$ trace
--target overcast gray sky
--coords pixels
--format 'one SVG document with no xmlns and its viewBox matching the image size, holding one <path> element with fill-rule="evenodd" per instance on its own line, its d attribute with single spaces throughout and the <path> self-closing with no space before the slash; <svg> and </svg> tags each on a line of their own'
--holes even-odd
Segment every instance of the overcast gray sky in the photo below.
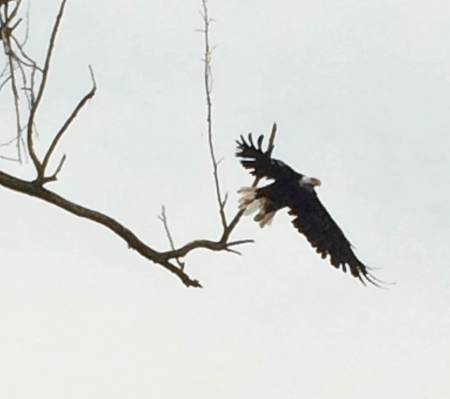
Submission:
<svg viewBox="0 0 450 399">
<path fill-rule="evenodd" d="M 268 133 L 274 120 L 279 126 L 275 155 L 301 172 L 321 178 L 320 197 L 355 246 L 359 256 L 376 270 L 377 277 L 398 283 L 387 291 L 364 286 L 317 257 L 304 238 L 293 229 L 286 213 L 281 211 L 270 228 L 262 230 L 249 219 L 244 219 L 233 237 L 256 239 L 256 244 L 243 248 L 243 257 L 198 251 L 187 257 L 188 272 L 203 282 L 204 289 L 187 289 L 168 273 L 131 252 L 121 240 L 99 226 L 22 195 L 1 189 L 0 368 L 0 397 L 5 398 L 209 398 L 394 398 L 444 398 L 450 396 L 450 256 L 449 153 L 450 111 L 450 9 L 447 1 L 361 0 L 328 1 L 210 0 L 210 13 L 215 19 L 211 40 L 216 46 L 213 63 L 215 132 L 224 190 L 230 192 L 229 215 L 236 211 L 236 189 L 252 181 L 234 158 L 234 141 L 242 132 Z M 54 191 L 119 219 L 158 250 L 168 248 L 157 214 L 165 203 L 177 244 L 196 238 L 216 238 L 220 231 L 207 149 L 202 71 L 200 1 L 69 1 L 56 48 L 49 89 L 38 120 L 41 151 L 66 114 L 90 86 L 87 64 L 94 65 L 99 90 L 63 141 L 60 149 L 68 158 Z M 31 37 L 28 51 L 41 58 L 58 5 L 57 0 L 31 3 Z M 14 121 L 0 96 L 0 135 L 13 130 Z M 19 167 L 2 162 L 1 169 L 31 179 L 31 165 Z"/>
</svg>

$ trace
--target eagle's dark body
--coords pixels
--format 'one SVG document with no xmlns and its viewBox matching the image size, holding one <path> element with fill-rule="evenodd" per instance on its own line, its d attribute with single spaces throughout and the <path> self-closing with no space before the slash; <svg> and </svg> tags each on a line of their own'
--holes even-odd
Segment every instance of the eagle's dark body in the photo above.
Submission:
<svg viewBox="0 0 450 399">
<path fill-rule="evenodd" d="M 321 257 L 325 258 L 329 255 L 331 264 L 337 268 L 341 268 L 345 272 L 348 267 L 352 275 L 364 283 L 367 281 L 378 286 L 379 280 L 369 273 L 368 268 L 357 258 L 352 249 L 351 244 L 342 231 L 319 200 L 315 188 L 321 182 L 317 179 L 308 177 L 295 171 L 281 161 L 272 158 L 268 152 L 264 152 L 261 147 L 264 136 L 259 137 L 256 146 L 250 134 L 247 141 L 242 137 L 238 143 L 237 157 L 242 158 L 241 163 L 254 177 L 273 179 L 272 183 L 260 188 L 246 187 L 241 189 L 240 207 L 246 215 L 258 210 L 254 219 L 263 227 L 270 223 L 275 213 L 279 210 L 286 207 L 294 218 L 292 222 L 296 229 L 303 234 Z"/>
</svg>

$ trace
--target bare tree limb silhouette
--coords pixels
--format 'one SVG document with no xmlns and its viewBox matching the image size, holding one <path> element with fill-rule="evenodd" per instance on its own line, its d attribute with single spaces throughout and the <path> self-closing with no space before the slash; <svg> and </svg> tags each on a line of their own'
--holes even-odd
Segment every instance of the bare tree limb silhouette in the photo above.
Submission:
<svg viewBox="0 0 450 399">
<path fill-rule="evenodd" d="M 0 37 L 5 53 L 5 66 L 0 76 L 0 92 L 9 86 L 14 107 L 16 131 L 13 137 L 0 144 L 0 152 L 15 144 L 15 155 L 0 154 L 0 160 L 23 162 L 24 158 L 31 159 L 36 175 L 33 180 L 27 181 L 0 170 L 0 186 L 36 198 L 60 208 L 72 214 L 104 226 L 126 242 L 129 248 L 135 250 L 142 256 L 173 274 L 187 287 L 201 287 L 200 282 L 187 274 L 183 258 L 193 250 L 202 249 L 213 251 L 225 251 L 237 254 L 236 246 L 254 242 L 250 239 L 230 240 L 231 236 L 244 213 L 238 210 L 231 221 L 227 221 L 225 210 L 227 195 L 223 196 L 219 178 L 217 161 L 213 138 L 211 48 L 209 36 L 211 20 L 208 14 L 207 0 L 202 0 L 202 13 L 204 44 L 204 80 L 207 109 L 207 132 L 209 152 L 212 165 L 216 198 L 218 205 L 222 231 L 218 240 L 204 239 L 195 239 L 176 248 L 169 226 L 166 211 L 164 207 L 159 218 L 162 223 L 170 245 L 170 251 L 158 251 L 147 244 L 122 223 L 105 214 L 73 202 L 46 188 L 47 184 L 56 181 L 66 159 L 65 153 L 51 174 L 47 170 L 56 149 L 80 113 L 95 96 L 97 88 L 93 68 L 89 66 L 91 81 L 91 87 L 75 106 L 62 125 L 53 135 L 46 150 L 42 156 L 35 150 L 36 120 L 46 90 L 57 38 L 65 10 L 66 0 L 62 0 L 53 25 L 48 43 L 43 67 L 39 66 L 37 61 L 27 54 L 24 47 L 28 36 L 28 23 L 22 43 L 16 36 L 17 28 L 22 20 L 19 16 L 22 4 L 21 0 L 17 1 L 14 9 L 10 10 L 10 0 L 0 0 Z M 267 151 L 273 150 L 276 133 L 276 124 L 274 124 L 270 136 Z M 258 178 L 252 184 L 257 186 Z"/>
<path fill-rule="evenodd" d="M 201 31 L 204 37 L 204 56 L 203 60 L 204 64 L 204 81 L 207 110 L 207 115 L 206 119 L 207 123 L 207 131 L 208 143 L 213 172 L 214 182 L 220 218 L 223 228 L 227 229 L 227 223 L 225 211 L 227 196 L 223 197 L 219 179 L 218 164 L 215 152 L 213 136 L 212 102 L 212 55 L 213 49 L 210 44 L 210 26 L 213 21 L 209 16 L 207 4 L 207 0 L 202 0 L 202 9 L 201 14 L 203 21 L 203 28 Z"/>
</svg>

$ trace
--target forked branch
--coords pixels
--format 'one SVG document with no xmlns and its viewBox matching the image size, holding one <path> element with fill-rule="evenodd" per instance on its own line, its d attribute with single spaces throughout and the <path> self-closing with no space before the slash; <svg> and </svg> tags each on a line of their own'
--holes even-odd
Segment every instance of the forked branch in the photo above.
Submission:
<svg viewBox="0 0 450 399">
<path fill-rule="evenodd" d="M 147 245 L 141 240 L 129 229 L 114 219 L 104 214 L 79 205 L 66 199 L 34 182 L 26 181 L 15 177 L 0 171 L 0 185 L 15 191 L 23 193 L 50 203 L 75 215 L 92 221 L 104 226 L 113 232 L 125 241 L 130 249 L 136 250 L 141 256 L 158 264 L 175 275 L 188 287 L 201 287 L 200 283 L 196 280 L 191 278 L 179 268 L 171 263 L 169 258 Z"/>
<path fill-rule="evenodd" d="M 36 169 L 37 175 L 37 180 L 44 180 L 45 169 L 39 160 L 34 148 L 33 135 L 33 129 L 35 118 L 45 90 L 50 69 L 51 61 L 57 35 L 64 12 L 66 0 L 62 0 L 55 22 L 53 26 L 45 59 L 45 62 L 40 83 L 38 88 L 37 95 L 33 97 L 33 102 L 32 102 L 27 125 L 27 140 L 28 152 Z"/>
<path fill-rule="evenodd" d="M 92 83 L 92 87 L 90 91 L 81 99 L 72 112 L 66 120 L 63 125 L 59 130 L 52 141 L 46 153 L 43 161 L 41 166 L 42 170 L 42 179 L 45 179 L 45 171 L 52 155 L 52 154 L 61 138 L 70 126 L 81 110 L 91 98 L 93 98 L 96 92 L 96 85 L 95 78 L 93 70 L 91 66 L 89 66 L 89 70 L 91 75 Z M 59 166 L 62 166 L 61 162 Z"/>
<path fill-rule="evenodd" d="M 254 242 L 254 240 L 249 239 L 233 241 L 229 241 L 231 235 L 241 219 L 243 215 L 244 211 L 241 210 L 236 212 L 230 223 L 223 231 L 220 239 L 216 241 L 210 240 L 194 240 L 180 247 L 180 248 L 165 252 L 164 255 L 170 258 L 180 258 L 185 256 L 192 250 L 201 248 L 216 251 L 224 251 L 237 252 L 235 251 L 230 251 L 230 247 Z M 277 130 L 277 126 L 274 122 L 269 139 L 267 151 L 269 155 L 273 152 Z M 256 187 L 260 179 L 256 177 L 252 184 L 252 187 Z"/>
<path fill-rule="evenodd" d="M 178 277 L 188 287 L 201 287 L 201 284 L 186 273 L 183 258 L 195 249 L 204 249 L 212 251 L 226 251 L 238 254 L 236 246 L 254 242 L 250 239 L 229 240 L 244 212 L 238 211 L 228 224 L 225 213 L 226 196 L 222 195 L 218 171 L 218 163 L 214 148 L 212 114 L 212 97 L 211 49 L 209 39 L 209 31 L 211 20 L 208 14 L 207 0 L 202 0 L 204 29 L 204 79 L 207 108 L 207 123 L 209 151 L 213 169 L 214 182 L 222 229 L 219 240 L 199 239 L 193 240 L 176 249 L 170 230 L 164 207 L 160 217 L 170 244 L 170 251 L 159 251 L 146 244 L 126 226 L 109 216 L 97 211 L 79 205 L 45 188 L 45 184 L 56 180 L 66 160 L 66 155 L 62 156 L 52 174 L 47 175 L 46 170 L 59 143 L 80 112 L 96 92 L 96 84 L 93 69 L 89 66 L 93 86 L 82 98 L 53 137 L 41 161 L 34 147 L 36 117 L 46 89 L 57 35 L 65 9 L 66 0 L 62 0 L 51 33 L 46 53 L 44 67 L 40 68 L 32 58 L 28 57 L 22 47 L 12 34 L 13 29 L 8 30 L 12 17 L 16 15 L 20 0 L 12 14 L 8 15 L 7 11 L 0 15 L 1 37 L 3 44 L 9 51 L 7 59 L 9 75 L 4 78 L 6 82 L 11 82 L 16 106 L 18 132 L 22 130 L 19 108 L 19 94 L 16 77 L 19 76 L 26 92 L 29 105 L 27 118 L 23 128 L 26 128 L 27 152 L 33 163 L 38 176 L 32 181 L 26 181 L 0 171 L 0 186 L 43 200 L 77 216 L 88 219 L 107 228 L 126 242 L 129 248 L 136 250 L 143 257 L 159 265 Z M 276 124 L 274 124 L 270 135 L 267 152 L 272 153 L 276 132 Z M 0 7 L 6 8 L 9 3 L 5 0 L 0 0 Z M 11 39 L 18 49 L 17 54 L 11 50 Z M 20 133 L 16 139 L 20 146 Z M 255 179 L 253 186 L 257 185 L 259 179 Z M 7 156 L 0 155 L 0 159 L 7 159 Z M 2 82 L 0 88 L 7 84 Z M 8 140 L 7 144 L 15 141 Z M 19 72 L 16 76 L 16 67 Z M 10 26 L 16 27 L 17 23 Z"/>
</svg>

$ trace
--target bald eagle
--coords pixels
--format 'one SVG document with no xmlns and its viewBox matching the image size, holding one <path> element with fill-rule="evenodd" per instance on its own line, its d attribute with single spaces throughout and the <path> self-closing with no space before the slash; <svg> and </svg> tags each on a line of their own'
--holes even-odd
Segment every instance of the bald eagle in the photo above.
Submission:
<svg viewBox="0 0 450 399">
<path fill-rule="evenodd" d="M 254 177 L 272 179 L 272 183 L 262 187 L 243 187 L 238 191 L 241 195 L 239 202 L 239 208 L 247 215 L 257 212 L 253 219 L 262 227 L 270 225 L 276 212 L 285 207 L 289 209 L 288 213 L 293 216 L 292 223 L 297 230 L 302 233 L 320 256 L 325 259 L 329 254 L 331 265 L 346 272 L 348 267 L 352 276 L 359 279 L 364 285 L 368 282 L 376 286 L 382 282 L 368 272 L 368 268 L 356 256 L 349 241 L 318 198 L 315 188 L 321 185 L 320 179 L 309 177 L 297 172 L 281 161 L 271 157 L 269 150 L 265 152 L 261 148 L 264 136 L 260 135 L 255 146 L 250 133 L 247 140 L 241 136 L 241 140 L 237 142 L 237 149 L 236 156 L 241 158 L 241 163 Z"/>
</svg>

